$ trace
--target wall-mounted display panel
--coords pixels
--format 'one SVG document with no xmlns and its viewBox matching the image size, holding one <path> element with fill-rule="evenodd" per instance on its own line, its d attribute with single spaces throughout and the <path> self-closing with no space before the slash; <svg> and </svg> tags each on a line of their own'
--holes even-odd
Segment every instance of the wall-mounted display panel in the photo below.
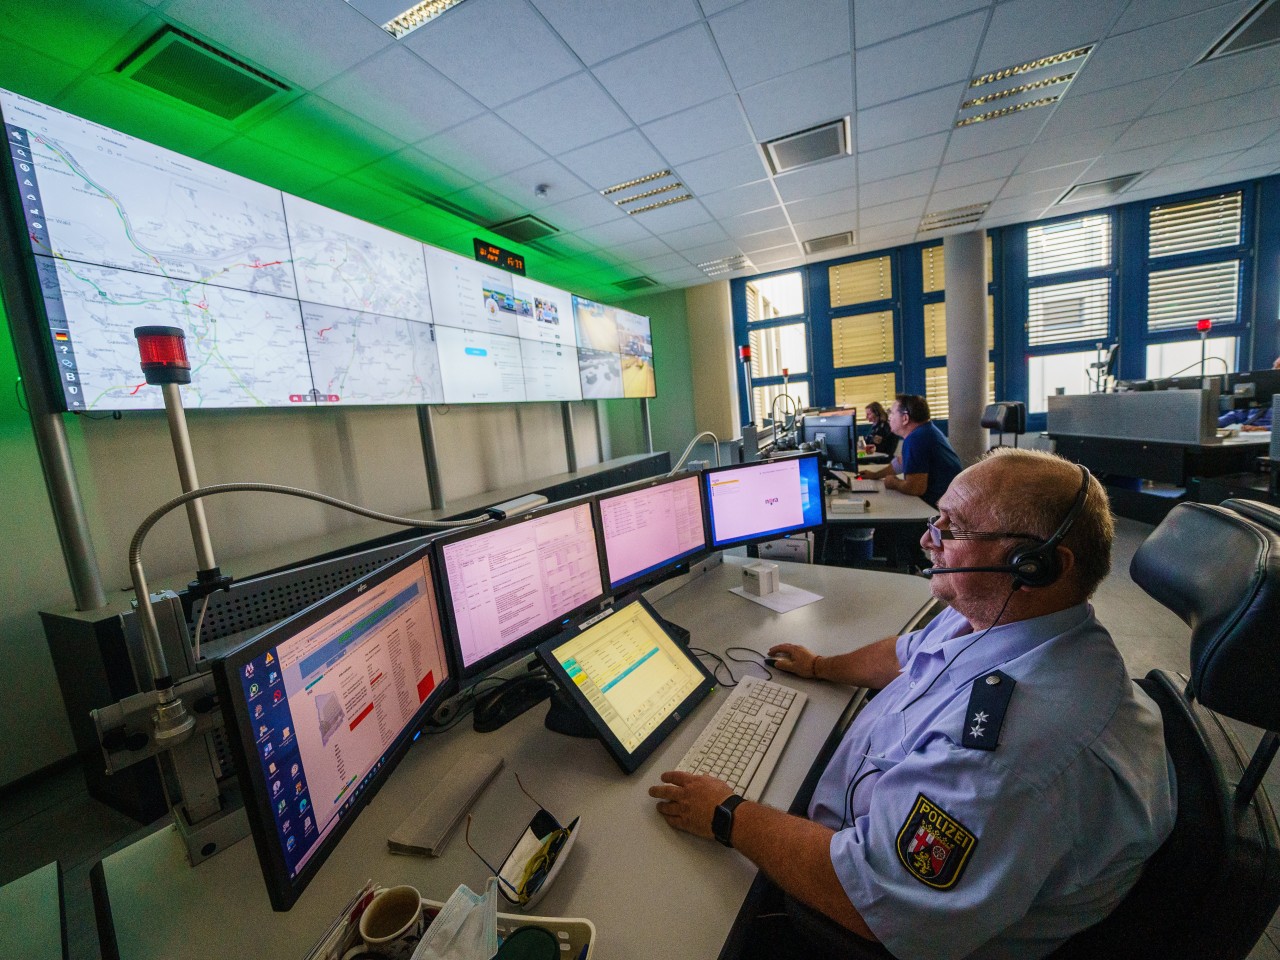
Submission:
<svg viewBox="0 0 1280 960">
<path fill-rule="evenodd" d="M 580 371 L 584 398 L 644 398 L 657 396 L 653 357 L 653 346 L 649 318 L 579 297 L 573 296 L 573 307 L 580 354 Z"/>
</svg>

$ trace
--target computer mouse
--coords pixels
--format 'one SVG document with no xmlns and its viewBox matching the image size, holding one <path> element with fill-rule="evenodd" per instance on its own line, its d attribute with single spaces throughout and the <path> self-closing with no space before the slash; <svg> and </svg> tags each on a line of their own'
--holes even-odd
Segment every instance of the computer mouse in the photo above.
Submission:
<svg viewBox="0 0 1280 960">
<path fill-rule="evenodd" d="M 772 668 L 776 667 L 778 662 L 780 658 L 767 656 L 764 659 L 764 664 L 768 667 Z"/>
</svg>

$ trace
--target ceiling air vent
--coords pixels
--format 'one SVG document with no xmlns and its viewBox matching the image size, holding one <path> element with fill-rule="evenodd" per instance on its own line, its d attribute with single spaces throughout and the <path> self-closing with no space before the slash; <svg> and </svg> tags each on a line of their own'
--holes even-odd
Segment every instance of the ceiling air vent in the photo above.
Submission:
<svg viewBox="0 0 1280 960">
<path fill-rule="evenodd" d="M 806 254 L 814 254 L 854 245 L 854 237 L 851 231 L 840 233 L 804 241 L 803 246 Z"/>
<path fill-rule="evenodd" d="M 527 243 L 560 233 L 559 229 L 532 215 L 524 215 L 519 217 L 488 226 L 490 230 L 508 239 L 522 243 Z"/>
<path fill-rule="evenodd" d="M 239 119 L 272 98 L 292 89 L 281 82 L 202 41 L 167 25 L 116 67 L 118 73 L 160 92 L 227 120 Z"/>
<path fill-rule="evenodd" d="M 921 232 L 945 229 L 975 223 L 980 220 L 988 206 L 987 202 L 928 214 L 922 219 L 920 228 Z"/>
<path fill-rule="evenodd" d="M 657 281 L 646 275 L 642 275 L 616 282 L 613 285 L 626 292 L 632 292 L 645 289 L 659 285 Z"/>
<path fill-rule="evenodd" d="M 1102 180 L 1077 184 L 1064 193 L 1054 204 L 1059 204 L 1080 201 L 1103 199 L 1118 195 L 1145 174 L 1138 172 L 1114 177 Z"/>
<path fill-rule="evenodd" d="M 743 270 L 755 270 L 754 266 L 747 256 L 739 254 L 697 264 L 698 268 L 708 276 L 713 277 Z"/>
<path fill-rule="evenodd" d="M 1280 3 L 1275 0 L 1264 0 L 1255 6 L 1225 34 L 1202 60 L 1209 60 L 1253 50 L 1280 42 Z"/>
<path fill-rule="evenodd" d="M 778 174 L 836 157 L 848 154 L 850 146 L 849 127 L 849 118 L 845 117 L 761 144 L 773 173 Z"/>
</svg>

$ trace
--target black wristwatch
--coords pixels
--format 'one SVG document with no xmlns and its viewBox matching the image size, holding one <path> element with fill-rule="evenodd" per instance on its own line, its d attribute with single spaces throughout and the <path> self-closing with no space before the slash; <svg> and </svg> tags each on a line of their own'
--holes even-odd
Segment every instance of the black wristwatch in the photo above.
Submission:
<svg viewBox="0 0 1280 960">
<path fill-rule="evenodd" d="M 712 832 L 716 840 L 725 846 L 732 848 L 732 834 L 734 819 L 734 811 L 745 799 L 742 795 L 733 794 L 717 806 L 713 814 L 712 825 Z"/>
</svg>

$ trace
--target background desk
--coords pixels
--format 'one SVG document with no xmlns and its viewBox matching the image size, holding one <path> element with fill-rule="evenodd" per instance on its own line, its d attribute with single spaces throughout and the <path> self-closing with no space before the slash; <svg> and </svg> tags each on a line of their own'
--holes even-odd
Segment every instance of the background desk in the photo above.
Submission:
<svg viewBox="0 0 1280 960">
<path fill-rule="evenodd" d="M 562 822 L 581 815 L 580 836 L 556 881 L 534 911 L 540 915 L 589 917 L 596 925 L 602 958 L 715 958 L 756 872 L 747 860 L 713 842 L 673 831 L 658 815 L 646 789 L 684 754 L 726 694 L 718 688 L 634 775 L 623 776 L 598 742 L 564 737 L 543 728 L 544 705 L 490 735 L 474 734 L 468 722 L 443 734 L 421 738 L 330 857 L 292 911 L 276 915 L 270 910 L 252 842 L 246 839 L 194 869 L 185 862 L 182 844 L 171 826 L 103 860 L 97 882 L 108 893 L 119 955 L 127 960 L 150 958 L 301 957 L 368 877 L 385 884 L 411 883 L 432 899 L 446 900 L 460 881 L 480 891 L 489 872 L 465 846 L 460 827 L 439 859 L 389 855 L 384 840 L 430 786 L 469 750 L 503 755 L 507 765 L 473 808 L 472 844 L 494 862 L 502 859 L 537 808 L 518 791 L 513 774 L 518 771 L 529 792 Z M 827 655 L 898 633 L 929 599 L 928 582 L 917 578 L 820 566 L 780 563 L 782 582 L 823 594 L 824 599 L 781 616 L 727 591 L 742 582 L 738 564 L 729 561 L 655 602 L 661 614 L 691 630 L 692 644 L 719 651 L 732 644 L 763 650 L 781 640 L 800 642 Z M 762 800 L 785 810 L 801 783 L 814 757 L 852 695 L 849 688 L 775 674 L 811 697 Z"/>
<path fill-rule="evenodd" d="M 843 531 L 858 528 L 871 528 L 875 530 L 874 554 L 887 559 L 889 566 L 905 570 L 919 559 L 918 542 L 925 529 L 927 520 L 938 513 L 919 497 L 908 495 L 896 490 L 885 489 L 869 493 L 840 491 L 840 496 L 866 497 L 870 506 L 867 513 L 832 514 L 830 508 L 831 497 L 827 499 L 827 527 L 822 531 L 818 554 L 828 563 L 846 562 Z"/>
</svg>

